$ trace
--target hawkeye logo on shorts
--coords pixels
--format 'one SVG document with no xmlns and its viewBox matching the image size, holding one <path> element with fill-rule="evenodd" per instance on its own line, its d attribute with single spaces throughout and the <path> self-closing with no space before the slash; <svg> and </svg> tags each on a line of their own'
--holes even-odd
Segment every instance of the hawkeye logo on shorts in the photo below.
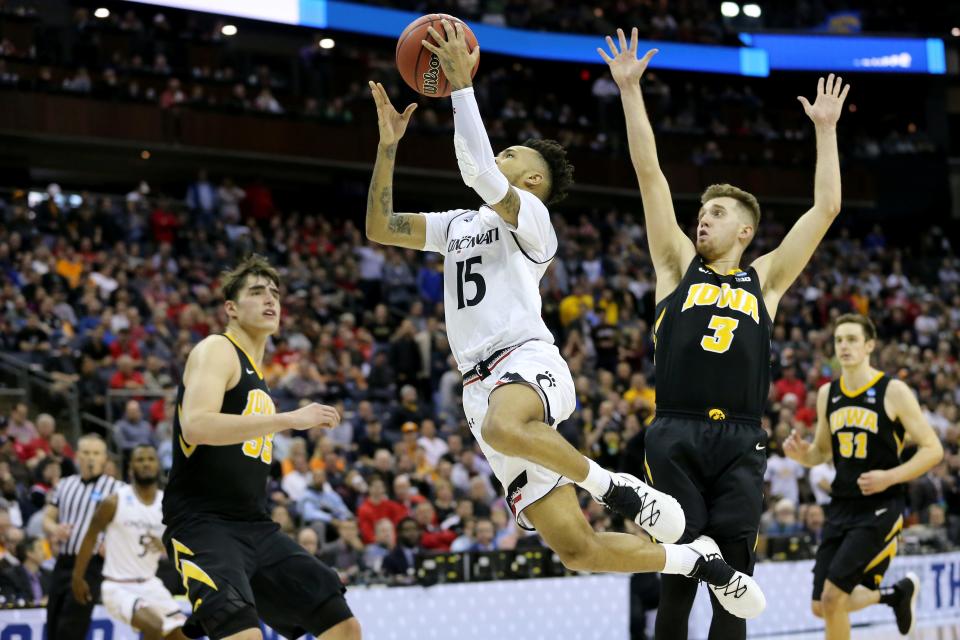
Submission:
<svg viewBox="0 0 960 640">
<path fill-rule="evenodd" d="M 865 430 L 876 434 L 878 430 L 878 414 L 874 411 L 859 407 L 852 406 L 839 409 L 830 414 L 830 425 L 831 433 L 835 433 L 841 429 L 847 427 L 851 427 Z"/>
<path fill-rule="evenodd" d="M 277 412 L 271 397 L 261 389 L 253 389 L 248 393 L 246 406 L 241 415 L 273 415 Z M 243 455 L 253 458 L 258 458 L 266 464 L 272 464 L 273 438 L 273 433 L 253 439 L 245 441 L 242 446 Z"/>
<path fill-rule="evenodd" d="M 726 283 L 717 286 L 709 283 L 695 283 L 689 287 L 687 295 L 682 307 L 681 312 L 696 306 L 714 306 L 718 308 L 729 308 L 746 314 L 759 324 L 759 306 L 756 296 L 747 290 L 733 287 Z"/>
</svg>

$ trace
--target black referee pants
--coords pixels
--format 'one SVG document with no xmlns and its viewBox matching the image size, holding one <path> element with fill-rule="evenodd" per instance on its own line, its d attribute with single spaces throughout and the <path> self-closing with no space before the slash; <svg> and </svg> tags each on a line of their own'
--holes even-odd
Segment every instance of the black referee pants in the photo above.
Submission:
<svg viewBox="0 0 960 640">
<path fill-rule="evenodd" d="M 102 579 L 103 560 L 100 556 L 92 557 L 85 576 L 90 588 L 92 600 L 89 604 L 81 604 L 74 597 L 72 591 L 72 573 L 75 562 L 75 556 L 62 555 L 58 559 L 53 572 L 47 607 L 46 640 L 84 640 L 90 625 L 94 604 L 100 600 L 100 590 Z"/>
</svg>

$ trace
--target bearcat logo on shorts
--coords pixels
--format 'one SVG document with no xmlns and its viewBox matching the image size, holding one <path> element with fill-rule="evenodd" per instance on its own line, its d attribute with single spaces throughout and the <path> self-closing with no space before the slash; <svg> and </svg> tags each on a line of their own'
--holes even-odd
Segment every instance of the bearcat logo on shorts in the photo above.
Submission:
<svg viewBox="0 0 960 640">
<path fill-rule="evenodd" d="M 536 383 L 540 386 L 555 387 L 556 385 L 556 380 L 552 373 L 548 371 L 537 375 L 535 379 Z"/>
<path fill-rule="evenodd" d="M 527 484 L 528 480 L 526 471 L 522 471 L 510 484 L 507 491 L 507 498 L 508 504 L 515 518 L 517 515 L 517 506 L 522 499 L 522 489 Z"/>
<path fill-rule="evenodd" d="M 725 412 L 721 409 L 717 408 L 713 408 L 708 411 L 708 415 L 710 419 L 717 421 L 721 421 L 726 419 Z"/>
<path fill-rule="evenodd" d="M 429 63 L 429 69 L 423 73 L 423 87 L 422 89 L 424 94 L 433 94 L 437 93 L 438 87 L 439 73 L 440 65 L 438 57 L 436 54 L 432 54 Z"/>
</svg>

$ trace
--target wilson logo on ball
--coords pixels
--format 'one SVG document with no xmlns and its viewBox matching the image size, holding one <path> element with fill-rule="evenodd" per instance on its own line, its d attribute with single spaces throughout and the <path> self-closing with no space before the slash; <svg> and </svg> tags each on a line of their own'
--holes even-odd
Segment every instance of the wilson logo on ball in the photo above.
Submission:
<svg viewBox="0 0 960 640">
<path fill-rule="evenodd" d="M 428 69 L 422 75 L 423 80 L 422 89 L 422 93 L 432 95 L 437 93 L 439 84 L 440 68 L 440 64 L 437 55 L 432 54 L 430 58 Z"/>
</svg>

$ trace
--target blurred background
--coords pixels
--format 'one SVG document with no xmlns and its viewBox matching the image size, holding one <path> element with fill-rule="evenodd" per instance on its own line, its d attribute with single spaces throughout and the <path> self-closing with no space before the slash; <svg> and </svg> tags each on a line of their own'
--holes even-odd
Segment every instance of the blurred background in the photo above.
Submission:
<svg viewBox="0 0 960 640">
<path fill-rule="evenodd" d="M 510 589 L 530 595 L 527 579 L 557 577 L 528 606 L 546 616 L 585 580 L 610 597 L 577 617 L 588 631 L 567 637 L 644 638 L 657 603 L 657 578 L 574 577 L 509 515 L 502 490 L 472 440 L 460 404 L 461 381 L 444 336 L 441 256 L 373 245 L 362 234 L 366 190 L 377 141 L 376 118 L 366 81 L 383 82 L 396 106 L 421 102 L 398 154 L 395 196 L 397 210 L 436 211 L 480 204 L 456 171 L 449 101 L 421 98 L 404 85 L 393 65 L 396 35 L 419 14 L 444 11 L 468 21 L 484 49 L 475 90 L 495 150 L 532 137 L 556 138 L 569 149 L 578 185 L 552 213 L 562 248 L 541 286 L 545 319 L 575 376 L 579 407 L 559 431 L 600 465 L 638 473 L 625 444 L 642 433 L 657 411 L 652 355 L 653 274 L 616 86 L 594 51 L 608 32 L 634 26 L 661 51 L 642 84 L 681 225 L 692 229 L 703 187 L 727 181 L 757 194 L 765 217 L 747 259 L 773 248 L 813 199 L 814 133 L 795 96 L 813 96 L 818 75 L 836 71 L 853 86 L 839 125 L 844 209 L 812 261 L 781 303 L 773 339 L 773 379 L 764 427 L 770 434 L 767 505 L 759 546 L 768 598 L 790 608 L 751 624 L 751 637 L 793 637 L 819 627 L 807 611 L 810 562 L 821 535 L 832 468 L 804 469 L 781 455 L 780 444 L 792 428 L 813 435 L 816 389 L 839 373 L 829 332 L 831 318 L 850 311 L 870 314 L 881 334 L 873 365 L 908 382 L 946 447 L 944 462 L 909 486 L 909 512 L 899 559 L 889 575 L 922 570 L 924 625 L 956 628 L 960 580 L 960 341 L 960 3 L 835 0 L 742 3 L 707 0 L 448 0 L 357 3 L 313 0 L 265 2 L 0 0 L 0 595 L 30 630 L 35 597 L 2 577 L 40 544 L 48 564 L 56 551 L 39 526 L 43 506 L 61 478 L 76 472 L 72 447 L 83 432 L 100 432 L 111 445 L 110 473 L 125 478 L 126 455 L 141 441 L 157 444 L 166 469 L 171 463 L 172 402 L 186 354 L 198 340 L 225 327 L 217 286 L 220 271 L 253 250 L 267 256 L 282 272 L 285 286 L 282 332 L 268 344 L 266 374 L 279 411 L 313 400 L 337 405 L 346 419 L 337 430 L 275 435 L 271 515 L 292 536 L 338 570 L 347 585 L 401 585 L 408 589 L 350 589 L 351 604 L 372 637 L 412 638 L 445 627 L 418 597 L 424 585 L 469 581 L 493 604 L 482 612 L 482 638 L 499 629 L 541 638 L 509 613 Z M 623 530 L 624 523 L 584 498 L 584 512 L 597 530 Z M 449 625 L 477 610 L 453 599 L 440 609 Z M 690 637 L 705 637 L 709 614 L 700 600 Z M 892 622 L 865 612 L 856 621 L 884 632 Z M 172 590 L 181 584 L 167 565 L 162 570 Z M 410 619 L 383 618 L 395 608 Z"/>
</svg>

